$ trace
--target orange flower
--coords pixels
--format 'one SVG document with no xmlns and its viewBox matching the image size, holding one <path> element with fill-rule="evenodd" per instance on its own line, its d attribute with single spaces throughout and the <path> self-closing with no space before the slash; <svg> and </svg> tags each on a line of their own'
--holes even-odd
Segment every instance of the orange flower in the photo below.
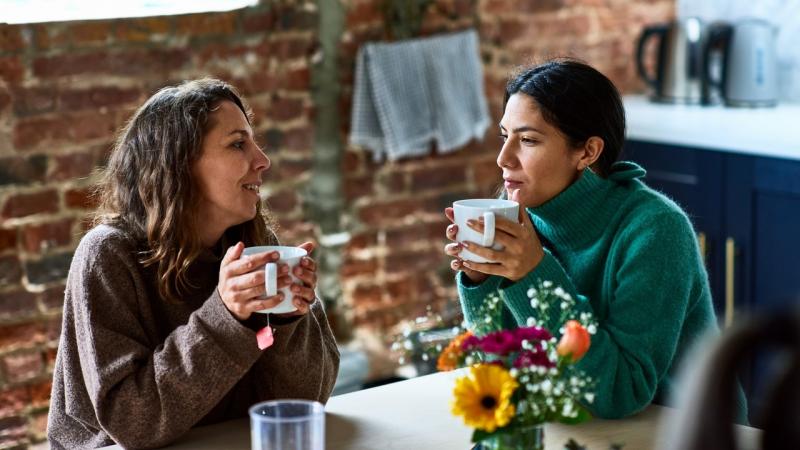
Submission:
<svg viewBox="0 0 800 450">
<path fill-rule="evenodd" d="M 437 361 L 437 370 L 442 371 L 450 371 L 456 369 L 460 358 L 463 352 L 462 349 L 462 343 L 469 337 L 473 335 L 472 331 L 467 331 L 452 339 L 446 348 L 441 353 Z"/>
<path fill-rule="evenodd" d="M 565 331 L 557 346 L 557 353 L 561 356 L 570 357 L 573 363 L 581 359 L 588 350 L 590 346 L 590 335 L 586 329 L 577 320 L 569 320 L 565 325 Z"/>
</svg>

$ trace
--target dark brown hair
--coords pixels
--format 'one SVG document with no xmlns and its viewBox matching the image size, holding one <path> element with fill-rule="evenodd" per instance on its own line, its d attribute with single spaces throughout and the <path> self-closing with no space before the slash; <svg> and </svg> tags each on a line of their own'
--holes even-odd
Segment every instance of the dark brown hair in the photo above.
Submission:
<svg viewBox="0 0 800 450">
<path fill-rule="evenodd" d="M 607 77 L 587 64 L 576 60 L 564 58 L 552 60 L 536 66 L 524 68 L 507 83 L 503 105 L 504 109 L 510 97 L 519 92 L 523 93 L 531 97 L 539 107 L 544 120 L 561 131 L 572 148 L 581 147 L 590 137 L 597 136 L 603 140 L 604 146 L 602 153 L 592 167 L 601 176 L 607 176 L 613 163 L 618 159 L 623 147 L 625 132 L 625 112 L 619 92 Z"/>
<path fill-rule="evenodd" d="M 224 101 L 231 101 L 244 112 L 249 122 L 252 116 L 235 88 L 222 81 L 213 79 L 199 79 L 161 89 L 144 103 L 133 115 L 119 135 L 113 148 L 107 165 L 102 171 L 96 194 L 99 199 L 99 208 L 93 222 L 113 224 L 132 234 L 143 246 L 140 262 L 145 266 L 157 265 L 159 293 L 166 300 L 177 300 L 183 290 L 191 286 L 186 271 L 204 249 L 198 235 L 195 212 L 198 204 L 197 186 L 192 177 L 192 167 L 201 155 L 203 139 L 210 126 L 210 114 Z M 269 227 L 271 220 L 259 203 L 256 218 L 227 230 L 227 235 L 248 245 L 267 243 L 272 235 Z"/>
</svg>

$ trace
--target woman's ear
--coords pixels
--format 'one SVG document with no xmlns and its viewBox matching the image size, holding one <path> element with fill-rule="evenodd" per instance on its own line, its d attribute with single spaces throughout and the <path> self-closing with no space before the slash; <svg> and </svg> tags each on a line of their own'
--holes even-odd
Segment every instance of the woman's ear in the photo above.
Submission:
<svg viewBox="0 0 800 450">
<path fill-rule="evenodd" d="M 604 143 L 603 139 L 597 136 L 593 136 L 586 140 L 582 149 L 580 150 L 581 156 L 578 162 L 578 169 L 581 171 L 595 163 L 599 158 L 604 148 Z"/>
</svg>

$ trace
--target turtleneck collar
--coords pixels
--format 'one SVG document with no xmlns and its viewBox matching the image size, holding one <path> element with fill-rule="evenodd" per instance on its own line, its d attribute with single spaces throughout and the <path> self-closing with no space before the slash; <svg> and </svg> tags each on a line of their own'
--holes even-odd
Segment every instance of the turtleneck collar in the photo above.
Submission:
<svg viewBox="0 0 800 450">
<path fill-rule="evenodd" d="M 612 165 L 608 178 L 603 179 L 587 167 L 576 181 L 555 197 L 537 207 L 526 209 L 532 216 L 533 224 L 541 235 L 555 246 L 561 248 L 576 248 L 595 240 L 605 232 L 608 223 L 617 212 L 619 205 L 631 191 L 623 187 L 646 174 L 644 169 L 632 162 L 622 161 Z"/>
</svg>

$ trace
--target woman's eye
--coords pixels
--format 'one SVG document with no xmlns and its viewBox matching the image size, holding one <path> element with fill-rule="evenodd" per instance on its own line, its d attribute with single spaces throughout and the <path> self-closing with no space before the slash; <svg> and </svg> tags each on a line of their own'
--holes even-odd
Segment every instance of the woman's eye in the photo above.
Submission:
<svg viewBox="0 0 800 450">
<path fill-rule="evenodd" d="M 508 136 L 503 134 L 500 134 L 499 137 L 502 142 L 506 142 L 508 138 Z"/>
<path fill-rule="evenodd" d="M 539 143 L 537 140 L 529 138 L 522 138 L 521 141 L 524 145 L 535 145 Z"/>
<path fill-rule="evenodd" d="M 233 143 L 232 146 L 237 149 L 242 150 L 244 149 L 245 142 L 242 140 L 241 140 Z"/>
</svg>

